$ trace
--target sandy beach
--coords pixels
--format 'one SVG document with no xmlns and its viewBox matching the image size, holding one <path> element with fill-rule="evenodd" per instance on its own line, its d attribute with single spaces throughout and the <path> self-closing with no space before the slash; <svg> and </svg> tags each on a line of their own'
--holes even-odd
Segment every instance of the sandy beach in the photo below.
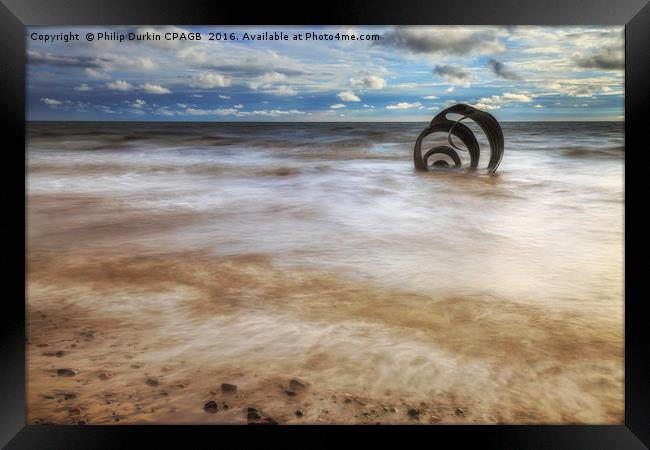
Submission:
<svg viewBox="0 0 650 450">
<path fill-rule="evenodd" d="M 92 138 L 109 148 L 89 151 L 88 136 L 64 130 L 66 150 L 55 147 L 62 140 L 31 130 L 28 163 L 27 403 L 29 423 L 94 424 L 450 424 L 591 424 L 623 423 L 622 212 L 622 161 L 605 154 L 579 164 L 614 167 L 606 177 L 587 179 L 585 173 L 546 175 L 518 169 L 516 164 L 554 164 L 556 156 L 520 153 L 509 157 L 499 178 L 465 180 L 449 175 L 424 184 L 409 168 L 409 130 L 387 150 L 375 150 L 375 159 L 306 154 L 287 156 L 282 146 L 273 160 L 264 146 L 245 157 L 230 149 L 231 136 L 211 137 L 220 150 L 201 164 L 196 154 L 169 150 L 170 158 L 182 158 L 188 164 L 163 166 L 162 154 L 143 147 L 142 138 L 116 140 L 112 132 Z M 151 154 L 126 161 L 124 144 Z M 237 158 L 238 173 L 228 172 L 229 158 Z M 422 233 L 426 224 L 440 233 Z"/>
</svg>

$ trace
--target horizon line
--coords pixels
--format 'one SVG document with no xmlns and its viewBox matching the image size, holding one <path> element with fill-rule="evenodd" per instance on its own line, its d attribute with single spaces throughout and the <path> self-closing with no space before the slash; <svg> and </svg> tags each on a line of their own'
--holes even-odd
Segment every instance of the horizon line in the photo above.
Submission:
<svg viewBox="0 0 650 450">
<path fill-rule="evenodd" d="M 162 123 L 204 123 L 233 124 L 240 123 L 244 124 L 249 123 L 266 123 L 270 124 L 277 123 L 429 123 L 431 120 L 415 121 L 391 121 L 387 120 L 373 121 L 280 121 L 282 120 L 274 121 L 220 121 L 216 121 L 168 120 L 49 120 L 25 120 L 26 123 L 37 122 L 68 123 Z M 499 120 L 498 123 L 529 123 L 546 122 L 551 123 L 555 122 L 559 123 L 570 122 L 616 122 L 625 123 L 625 120 L 607 119 L 592 120 L 588 119 L 571 119 L 569 120 Z"/>
</svg>

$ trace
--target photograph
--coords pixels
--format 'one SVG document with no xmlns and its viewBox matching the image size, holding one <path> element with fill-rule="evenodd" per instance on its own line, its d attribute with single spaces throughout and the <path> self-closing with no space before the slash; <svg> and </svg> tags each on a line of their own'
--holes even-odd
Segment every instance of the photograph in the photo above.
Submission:
<svg viewBox="0 0 650 450">
<path fill-rule="evenodd" d="M 27 425 L 625 425 L 625 364 L 625 25 L 291 25 L 130 25 L 25 26 L 25 404 Z"/>
</svg>

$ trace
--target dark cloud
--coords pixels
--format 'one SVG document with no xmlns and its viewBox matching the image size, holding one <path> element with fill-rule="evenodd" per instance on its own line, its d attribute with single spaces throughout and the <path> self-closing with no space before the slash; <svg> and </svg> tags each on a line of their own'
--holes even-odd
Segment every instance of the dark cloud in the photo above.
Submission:
<svg viewBox="0 0 650 450">
<path fill-rule="evenodd" d="M 608 48 L 599 53 L 585 56 L 576 56 L 574 60 L 578 67 L 589 69 L 608 70 L 619 70 L 624 69 L 624 55 L 621 49 Z"/>
<path fill-rule="evenodd" d="M 487 65 L 497 77 L 512 80 L 520 80 L 521 78 L 514 72 L 507 68 L 503 63 L 498 61 L 494 59 L 490 59 L 487 63 Z"/>
<path fill-rule="evenodd" d="M 450 83 L 468 85 L 474 78 L 473 74 L 468 70 L 461 67 L 456 66 L 442 65 L 436 65 L 433 70 L 434 74 L 439 76 Z"/>
<path fill-rule="evenodd" d="M 28 63 L 35 66 L 71 67 L 84 68 L 104 68 L 109 62 L 100 58 L 79 56 L 54 55 L 49 53 L 41 53 L 33 51 L 28 51 Z"/>
<path fill-rule="evenodd" d="M 492 53 L 502 51 L 506 48 L 499 38 L 499 29 L 495 27 L 489 29 L 453 28 L 440 28 L 436 29 L 413 27 L 397 27 L 384 33 L 382 39 L 375 44 L 389 47 L 406 49 L 414 53 L 438 53 L 460 55 L 465 55 L 473 53 Z"/>
</svg>

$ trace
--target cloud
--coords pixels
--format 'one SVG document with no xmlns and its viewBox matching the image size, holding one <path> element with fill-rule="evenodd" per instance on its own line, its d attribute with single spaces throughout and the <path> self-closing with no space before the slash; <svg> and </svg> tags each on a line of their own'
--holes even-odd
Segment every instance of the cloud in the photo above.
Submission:
<svg viewBox="0 0 650 450">
<path fill-rule="evenodd" d="M 497 77 L 505 79 L 514 80 L 520 80 L 521 78 L 516 73 L 509 69 L 505 67 L 504 63 L 498 61 L 494 59 L 490 59 L 487 63 L 487 66 Z"/>
<path fill-rule="evenodd" d="M 171 90 L 160 85 L 153 84 L 147 83 L 145 83 L 139 86 L 145 92 L 151 94 L 156 94 L 158 95 L 163 94 L 167 94 L 171 93 Z"/>
<path fill-rule="evenodd" d="M 243 105 L 237 105 L 233 108 L 204 109 L 194 108 L 187 108 L 183 111 L 176 113 L 177 114 L 182 114 L 198 116 L 207 116 L 211 115 L 224 116 L 246 117 L 253 116 L 277 117 L 281 116 L 302 115 L 306 112 L 295 109 L 285 110 L 279 109 L 247 111 L 243 111 L 237 107 Z"/>
<path fill-rule="evenodd" d="M 423 105 L 419 102 L 412 103 L 404 102 L 400 102 L 396 104 L 387 105 L 385 109 L 394 110 L 419 109 Z"/>
<path fill-rule="evenodd" d="M 282 83 L 287 81 L 287 76 L 283 73 L 274 71 L 265 73 L 262 75 L 249 82 L 249 87 L 254 90 L 274 95 L 283 96 L 292 96 L 298 93 L 295 89 L 285 84 L 278 85 L 278 83 Z"/>
<path fill-rule="evenodd" d="M 217 96 L 219 97 L 218 98 L 222 99 L 227 100 L 231 99 L 231 96 L 221 94 Z"/>
<path fill-rule="evenodd" d="M 352 79 L 350 80 L 353 85 L 368 89 L 378 90 L 379 89 L 383 89 L 386 85 L 386 81 L 382 78 L 374 75 L 370 75 L 357 79 Z"/>
<path fill-rule="evenodd" d="M 433 73 L 441 77 L 447 82 L 468 87 L 475 78 L 472 73 L 468 71 L 468 70 L 458 66 L 442 65 L 436 65 L 433 70 Z"/>
<path fill-rule="evenodd" d="M 332 109 L 339 109 L 344 108 L 347 106 L 343 104 L 334 104 L 329 107 Z"/>
<path fill-rule="evenodd" d="M 557 80 L 544 84 L 545 88 L 550 91 L 539 95 L 565 95 L 571 97 L 592 97 L 598 95 L 615 95 L 624 93 L 622 89 L 612 90 L 606 83 L 613 81 L 606 77 L 595 77 L 593 78 L 567 79 Z"/>
<path fill-rule="evenodd" d="M 608 70 L 623 70 L 625 65 L 624 62 L 624 49 L 619 47 L 615 48 L 611 47 L 602 50 L 602 51 L 585 56 L 579 55 L 574 56 L 574 61 L 578 67 L 587 69 Z"/>
<path fill-rule="evenodd" d="M 277 72 L 267 72 L 257 78 L 249 83 L 249 85 L 253 90 L 270 88 L 273 84 L 286 81 L 287 77 L 285 74 Z"/>
<path fill-rule="evenodd" d="M 190 82 L 190 86 L 205 88 L 224 87 L 228 87 L 232 83 L 230 79 L 216 72 L 208 71 L 204 71 L 206 72 L 201 72 L 193 76 Z"/>
<path fill-rule="evenodd" d="M 81 92 L 84 92 L 91 91 L 94 89 L 85 83 L 82 83 L 81 85 L 74 88 L 74 90 Z"/>
<path fill-rule="evenodd" d="M 237 110 L 230 108 L 208 109 L 186 108 L 184 113 L 190 115 L 227 115 L 236 114 Z"/>
<path fill-rule="evenodd" d="M 41 101 L 46 104 L 50 106 L 58 106 L 63 104 L 63 102 L 59 100 L 48 98 L 41 98 Z"/>
<path fill-rule="evenodd" d="M 435 99 L 438 99 L 439 97 L 434 95 L 430 95 L 428 96 L 424 96 L 423 99 L 431 100 Z"/>
<path fill-rule="evenodd" d="M 117 81 L 107 83 L 107 85 L 108 89 L 115 90 L 126 91 L 134 89 L 134 86 L 127 82 L 128 81 L 120 80 L 115 80 Z"/>
<path fill-rule="evenodd" d="M 483 97 L 476 103 L 471 105 L 479 109 L 490 110 L 498 109 L 502 106 L 513 103 L 525 103 L 532 102 L 534 96 L 530 95 L 517 93 L 511 93 L 507 92 L 500 95 L 494 95 L 490 97 Z"/>
<path fill-rule="evenodd" d="M 107 66 L 107 61 L 103 59 L 95 57 L 59 55 L 54 55 L 50 53 L 42 53 L 30 50 L 27 53 L 28 59 L 28 63 L 35 66 L 73 67 L 74 68 L 101 68 Z"/>
<path fill-rule="evenodd" d="M 337 95 L 342 101 L 351 102 L 357 102 L 361 101 L 361 99 L 351 91 L 347 90 L 349 91 L 343 91 L 338 93 Z"/>
<path fill-rule="evenodd" d="M 254 115 L 266 116 L 275 117 L 285 115 L 302 115 L 306 112 L 299 110 L 295 109 L 287 110 L 274 109 L 272 110 L 260 110 L 252 111 L 251 114 Z"/>
<path fill-rule="evenodd" d="M 455 86 L 451 86 L 444 90 L 446 91 L 443 92 L 448 93 L 453 93 L 455 90 Z"/>
<path fill-rule="evenodd" d="M 298 92 L 294 89 L 288 86 L 284 85 L 280 85 L 280 86 L 275 87 L 264 90 L 263 92 L 268 93 L 273 95 L 284 96 L 292 96 L 297 94 Z"/>
<path fill-rule="evenodd" d="M 135 108 L 142 108 L 146 105 L 146 101 L 145 101 L 141 99 L 136 99 L 132 105 L 131 106 Z"/>
<path fill-rule="evenodd" d="M 505 35 L 504 30 L 496 27 L 396 27 L 383 34 L 383 39 L 376 42 L 380 45 L 408 50 L 413 53 L 461 55 L 478 54 L 492 54 L 507 50 L 500 38 Z"/>
<path fill-rule="evenodd" d="M 110 77 L 109 75 L 105 73 L 92 68 L 85 68 L 84 73 L 88 76 L 92 78 L 99 79 L 109 79 Z"/>
</svg>

